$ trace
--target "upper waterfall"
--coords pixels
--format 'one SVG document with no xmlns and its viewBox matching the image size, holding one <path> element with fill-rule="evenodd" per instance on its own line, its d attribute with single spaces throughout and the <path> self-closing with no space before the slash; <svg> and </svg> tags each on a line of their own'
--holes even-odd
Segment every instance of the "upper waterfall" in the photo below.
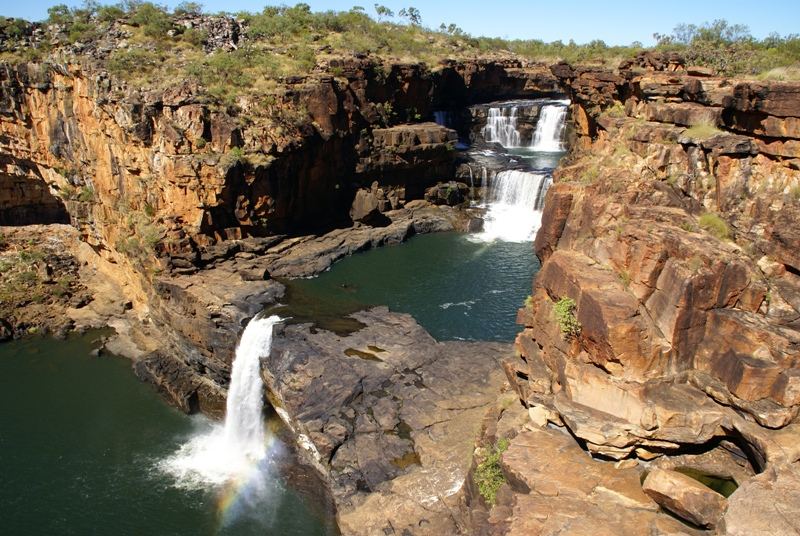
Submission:
<svg viewBox="0 0 800 536">
<path fill-rule="evenodd" d="M 488 110 L 487 121 L 481 132 L 484 138 L 488 142 L 497 142 L 507 148 L 519 147 L 521 144 L 521 137 L 517 127 L 517 106 L 509 107 L 490 107 Z"/>
<path fill-rule="evenodd" d="M 531 149 L 535 151 L 548 152 L 560 152 L 564 150 L 562 139 L 565 128 L 568 100 L 566 101 L 558 101 L 558 104 L 548 104 L 543 106 L 538 120 L 531 144 Z"/>
</svg>

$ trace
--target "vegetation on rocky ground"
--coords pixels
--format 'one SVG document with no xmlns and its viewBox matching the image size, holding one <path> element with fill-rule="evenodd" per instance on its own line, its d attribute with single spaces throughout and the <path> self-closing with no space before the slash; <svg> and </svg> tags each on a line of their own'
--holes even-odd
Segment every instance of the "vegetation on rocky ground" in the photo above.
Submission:
<svg viewBox="0 0 800 536">
<path fill-rule="evenodd" d="M 581 325 L 576 316 L 576 310 L 577 306 L 575 301 L 567 296 L 558 300 L 554 305 L 554 312 L 562 334 L 568 338 L 574 337 L 580 334 L 581 329 Z"/>
<path fill-rule="evenodd" d="M 506 481 L 500 463 L 502 453 L 506 451 L 509 445 L 509 440 L 504 438 L 499 440 L 490 449 L 487 455 L 477 466 L 474 473 L 474 480 L 479 492 L 487 504 L 491 506 L 495 504 L 497 493 L 500 488 Z"/>
<path fill-rule="evenodd" d="M 244 34 L 235 46 L 217 46 L 204 28 L 200 4 L 185 2 L 171 11 L 159 5 L 139 0 L 128 0 L 116 5 L 103 5 L 87 0 L 82 7 L 71 8 L 61 4 L 50 7 L 48 19 L 38 26 L 19 19 L 0 17 L 0 61 L 26 61 L 73 56 L 83 61 L 92 56 L 113 74 L 139 86 L 164 87 L 178 77 L 198 81 L 213 95 L 229 102 L 242 92 L 270 92 L 279 77 L 309 73 L 317 68 L 335 73 L 336 67 L 326 67 L 327 58 L 367 53 L 377 58 L 434 65 L 443 59 L 498 54 L 513 54 L 537 61 L 599 64 L 612 67 L 646 49 L 638 42 L 625 46 L 610 46 L 598 39 L 585 44 L 506 39 L 471 36 L 453 23 L 434 29 L 424 27 L 421 12 L 413 7 L 395 12 L 376 3 L 373 16 L 359 6 L 346 11 L 313 12 L 304 2 L 291 7 L 266 6 L 260 13 L 216 14 L 220 26 L 235 21 Z M 797 77 L 800 72 L 800 37 L 773 34 L 762 40 L 754 39 L 745 27 L 719 20 L 701 26 L 680 24 L 671 35 L 656 35 L 658 52 L 680 52 L 688 63 L 712 67 L 725 75 L 744 74 L 783 79 Z"/>
<path fill-rule="evenodd" d="M 704 230 L 721 240 L 726 240 L 730 239 L 730 231 L 726 222 L 719 216 L 713 213 L 703 213 L 698 219 L 698 225 Z"/>
<path fill-rule="evenodd" d="M 797 69 L 800 63 L 800 35 L 796 34 L 784 36 L 774 33 L 760 40 L 753 37 L 746 26 L 738 24 L 731 24 L 724 20 L 717 20 L 702 25 L 679 24 L 670 35 L 654 35 L 658 41 L 657 50 L 679 52 L 690 64 L 710 67 L 725 75 L 757 75 L 769 79 L 783 79 L 796 78 L 798 74 Z"/>
<path fill-rule="evenodd" d="M 684 131 L 684 136 L 697 140 L 704 140 L 723 132 L 714 125 L 709 123 L 700 123 L 689 128 Z"/>
<path fill-rule="evenodd" d="M 23 309 L 29 307 L 46 307 L 57 302 L 69 301 L 72 296 L 81 292 L 83 288 L 78 280 L 76 263 L 69 257 L 61 254 L 62 247 L 57 241 L 45 242 L 31 239 L 27 240 L 12 239 L 2 236 L 0 240 L 0 322 L 13 318 Z"/>
</svg>

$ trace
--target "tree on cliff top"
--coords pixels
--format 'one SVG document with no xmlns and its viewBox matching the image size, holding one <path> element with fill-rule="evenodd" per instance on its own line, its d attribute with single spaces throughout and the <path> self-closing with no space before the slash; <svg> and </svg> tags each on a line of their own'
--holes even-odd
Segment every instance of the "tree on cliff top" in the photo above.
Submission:
<svg viewBox="0 0 800 536">
<path fill-rule="evenodd" d="M 774 33 L 760 41 L 754 38 L 746 25 L 732 24 L 725 20 L 720 19 L 700 25 L 690 24 L 678 24 L 671 34 L 654 34 L 659 50 L 674 50 L 680 52 L 690 64 L 709 66 L 724 74 L 732 75 L 743 74 L 756 74 L 780 67 L 791 65 L 797 65 L 800 61 L 800 36 L 795 34 L 782 37 Z"/>
</svg>

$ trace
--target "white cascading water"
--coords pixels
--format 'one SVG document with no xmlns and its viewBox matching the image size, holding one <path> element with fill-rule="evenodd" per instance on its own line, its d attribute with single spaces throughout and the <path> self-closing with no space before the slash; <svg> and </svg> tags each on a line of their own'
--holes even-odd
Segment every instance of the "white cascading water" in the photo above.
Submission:
<svg viewBox="0 0 800 536">
<path fill-rule="evenodd" d="M 210 429 L 192 438 L 173 455 L 159 464 L 161 468 L 175 477 L 179 485 L 193 487 L 224 484 L 229 481 L 247 479 L 258 470 L 258 464 L 267 456 L 267 444 L 265 436 L 263 412 L 263 381 L 260 374 L 260 358 L 269 354 L 274 326 L 281 319 L 275 315 L 267 318 L 254 318 L 246 327 L 238 344 L 233 364 L 224 425 L 213 425 Z"/>
<path fill-rule="evenodd" d="M 532 140 L 530 148 L 535 151 L 542 152 L 560 152 L 564 150 L 562 139 L 567 111 L 566 103 L 570 101 L 560 101 L 560 104 L 549 104 L 542 107 L 541 111 Z"/>
<path fill-rule="evenodd" d="M 496 174 L 492 180 L 487 193 L 485 205 L 487 209 L 484 220 L 484 231 L 474 236 L 479 240 L 486 241 L 500 240 L 514 242 L 533 241 L 540 227 L 545 195 L 552 182 L 552 176 L 548 173 L 517 170 L 506 170 Z M 535 151 L 550 152 L 564 151 L 561 139 L 565 126 L 568 101 L 558 101 L 553 104 L 543 106 L 531 147 Z"/>
<path fill-rule="evenodd" d="M 488 109 L 487 121 L 481 132 L 482 135 L 487 142 L 495 142 L 500 143 L 503 147 L 510 148 L 520 147 L 521 143 L 520 133 L 517 129 L 517 106 L 509 107 L 492 107 Z"/>
<path fill-rule="evenodd" d="M 501 240 L 511 242 L 533 241 L 540 226 L 545 194 L 552 180 L 549 174 L 511 170 L 499 172 L 493 180 L 488 196 L 488 209 L 485 216 L 483 232 L 476 236 L 483 241 Z"/>
<path fill-rule="evenodd" d="M 449 127 L 452 122 L 451 119 L 451 112 L 447 110 L 442 110 L 440 111 L 434 111 L 433 113 L 434 117 L 434 121 L 439 125 Z"/>
</svg>

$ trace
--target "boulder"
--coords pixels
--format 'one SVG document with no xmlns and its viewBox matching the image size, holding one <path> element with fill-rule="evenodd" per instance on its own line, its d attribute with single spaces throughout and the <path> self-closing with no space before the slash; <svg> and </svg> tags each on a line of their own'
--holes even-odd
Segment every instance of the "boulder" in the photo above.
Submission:
<svg viewBox="0 0 800 536">
<path fill-rule="evenodd" d="M 800 518 L 800 469 L 796 463 L 771 468 L 742 484 L 728 500 L 728 506 L 723 519 L 725 534 L 732 536 L 769 536 L 797 534 L 800 529 L 798 522 Z"/>
<path fill-rule="evenodd" d="M 354 221 L 368 221 L 377 217 L 380 215 L 379 204 L 376 194 L 370 190 L 362 189 L 357 190 L 357 191 L 350 210 L 350 218 Z"/>
<path fill-rule="evenodd" d="M 488 534 L 550 535 L 563 534 L 593 536 L 672 534 L 694 535 L 700 533 L 658 511 L 657 504 L 641 490 L 639 469 L 632 467 L 616 467 L 611 463 L 595 460 L 585 454 L 569 435 L 553 429 L 537 429 L 522 432 L 512 439 L 501 460 L 502 469 L 511 491 L 510 497 L 498 493 L 500 503 L 493 511 L 489 522 L 498 528 Z M 504 517 L 498 520 L 504 507 L 508 508 Z"/>
<path fill-rule="evenodd" d="M 690 477 L 675 471 L 656 468 L 649 472 L 642 485 L 643 491 L 656 502 L 664 508 L 695 525 L 708 528 L 714 527 L 723 514 L 727 501 L 723 496 Z"/>
<path fill-rule="evenodd" d="M 469 199 L 469 187 L 464 183 L 453 181 L 445 183 L 440 183 L 426 190 L 425 195 L 425 200 L 433 204 L 438 205 L 459 206 Z"/>
<path fill-rule="evenodd" d="M 736 85 L 731 98 L 725 100 L 725 107 L 744 112 L 759 112 L 778 117 L 800 117 L 800 83 L 792 82 L 745 82 Z"/>
</svg>

